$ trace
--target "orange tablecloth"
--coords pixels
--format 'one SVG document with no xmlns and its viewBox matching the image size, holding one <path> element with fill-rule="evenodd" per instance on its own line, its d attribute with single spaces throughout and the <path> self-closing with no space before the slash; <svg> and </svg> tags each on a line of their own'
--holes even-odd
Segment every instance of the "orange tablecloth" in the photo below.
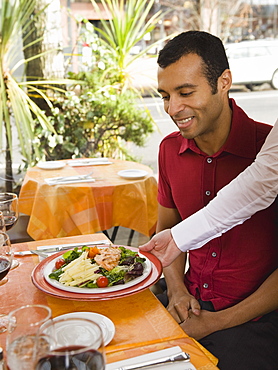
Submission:
<svg viewBox="0 0 278 370">
<path fill-rule="evenodd" d="M 157 182 L 151 169 L 144 165 L 129 161 L 111 160 L 114 164 L 82 167 L 73 167 L 66 165 L 63 169 L 55 170 L 44 170 L 34 167 L 27 171 L 19 196 L 19 208 L 21 212 L 30 216 L 27 233 L 35 240 L 45 239 L 92 233 L 109 229 L 115 226 L 122 226 L 139 232 L 147 236 L 152 235 L 155 230 L 157 218 Z M 44 180 L 48 178 L 60 176 L 70 176 L 80 174 L 86 174 L 93 171 L 92 177 L 96 179 L 96 182 L 54 185 L 48 185 Z M 126 180 L 117 175 L 118 171 L 133 168 L 145 170 L 150 174 L 142 179 Z"/>
<path fill-rule="evenodd" d="M 106 301 L 90 302 L 65 300 L 50 296 L 37 289 L 32 283 L 30 277 L 32 270 L 38 262 L 38 256 L 19 257 L 20 265 L 8 274 L 9 281 L 1 289 L 1 313 L 6 313 L 25 304 L 46 304 L 52 309 L 53 317 L 66 313 L 77 311 L 87 311 L 99 313 L 108 317 L 114 322 L 116 329 L 115 337 L 106 348 L 107 362 L 112 362 L 176 345 L 180 345 L 183 349 L 191 355 L 191 360 L 197 369 L 216 369 L 216 359 L 191 338 L 187 336 L 167 311 L 148 289 L 133 295 Z M 102 233 L 93 235 L 86 235 L 64 238 L 60 239 L 61 243 L 84 242 L 91 240 L 101 240 L 105 238 Z M 57 244 L 57 239 L 17 244 L 13 246 L 16 250 L 34 249 L 39 245 L 52 244 Z M 5 347 L 5 333 L 1 333 L 0 338 L 0 346 Z"/>
</svg>

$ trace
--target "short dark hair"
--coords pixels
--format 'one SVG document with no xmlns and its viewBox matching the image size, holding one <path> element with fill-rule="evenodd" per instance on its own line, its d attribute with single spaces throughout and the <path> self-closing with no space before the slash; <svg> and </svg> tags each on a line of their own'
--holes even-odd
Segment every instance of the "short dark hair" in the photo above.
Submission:
<svg viewBox="0 0 278 370">
<path fill-rule="evenodd" d="M 214 95 L 217 91 L 217 81 L 225 69 L 229 69 L 229 64 L 223 43 L 219 38 L 209 33 L 202 31 L 188 31 L 180 34 L 169 41 L 159 53 L 157 63 L 161 68 L 165 68 L 171 64 L 177 62 L 182 57 L 189 54 L 196 54 L 202 58 L 204 69 L 204 74 L 208 81 L 212 89 Z"/>
</svg>

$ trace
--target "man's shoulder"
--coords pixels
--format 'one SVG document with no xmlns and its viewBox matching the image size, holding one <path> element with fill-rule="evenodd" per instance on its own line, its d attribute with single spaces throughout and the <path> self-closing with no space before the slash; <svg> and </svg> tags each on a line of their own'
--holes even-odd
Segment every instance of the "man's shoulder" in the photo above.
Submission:
<svg viewBox="0 0 278 370">
<path fill-rule="evenodd" d="M 261 122 L 255 121 L 254 122 L 255 124 L 257 129 L 257 133 L 261 135 L 268 135 L 268 134 L 272 128 L 273 126 L 269 124 Z"/>
<path fill-rule="evenodd" d="M 256 128 L 256 135 L 257 143 L 260 147 L 263 144 L 266 138 L 271 130 L 273 126 L 265 123 L 254 121 Z"/>
</svg>

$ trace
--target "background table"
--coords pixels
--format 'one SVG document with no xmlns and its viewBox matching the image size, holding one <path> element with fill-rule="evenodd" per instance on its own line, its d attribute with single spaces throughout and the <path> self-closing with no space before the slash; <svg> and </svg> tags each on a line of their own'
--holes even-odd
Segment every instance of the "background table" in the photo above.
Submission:
<svg viewBox="0 0 278 370">
<path fill-rule="evenodd" d="M 157 219 L 157 182 L 152 170 L 146 166 L 135 162 L 115 160 L 111 160 L 113 164 L 96 166 L 72 167 L 68 165 L 58 170 L 43 170 L 35 166 L 28 170 L 24 179 L 19 196 L 19 211 L 30 216 L 27 233 L 35 240 L 52 238 L 92 233 L 109 229 L 116 226 L 122 226 L 138 232 L 147 236 L 151 236 L 155 230 Z M 53 185 L 49 185 L 45 182 L 46 178 L 62 176 L 83 175 L 93 171 L 92 177 L 96 179 L 96 182 Z M 121 170 L 138 169 L 147 171 L 148 175 L 141 179 L 123 179 L 117 173 Z"/>
<path fill-rule="evenodd" d="M 71 312 L 84 311 L 95 312 L 107 316 L 114 322 L 116 330 L 114 338 L 106 348 L 107 358 L 108 363 L 178 345 L 185 351 L 190 354 L 192 362 L 198 370 L 216 370 L 217 360 L 196 341 L 188 337 L 164 307 L 148 289 L 133 295 L 111 300 L 94 302 L 64 300 L 50 296 L 37 289 L 32 283 L 30 277 L 33 269 L 39 261 L 37 256 L 33 255 L 20 258 L 20 266 L 8 273 L 9 282 L 1 287 L 1 313 L 7 313 L 16 308 L 26 304 L 45 304 L 51 308 L 53 317 Z M 58 239 L 62 243 L 85 242 L 91 240 L 102 240 L 106 237 L 102 233 L 93 235 L 85 235 Z M 49 245 L 57 244 L 57 239 L 51 239 L 12 245 L 15 250 L 35 249 L 40 245 Z M 5 347 L 5 341 L 6 333 L 1 333 L 0 338 L 0 346 Z"/>
</svg>

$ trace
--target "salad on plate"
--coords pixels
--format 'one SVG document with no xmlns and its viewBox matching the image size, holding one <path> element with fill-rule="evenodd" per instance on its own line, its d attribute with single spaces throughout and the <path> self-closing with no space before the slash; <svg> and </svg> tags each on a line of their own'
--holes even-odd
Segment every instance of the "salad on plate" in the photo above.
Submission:
<svg viewBox="0 0 278 370">
<path fill-rule="evenodd" d="M 54 268 L 47 277 L 57 281 L 67 287 L 90 288 L 102 288 L 115 286 L 127 283 L 134 279 L 143 275 L 146 259 L 136 252 L 122 246 L 96 247 L 98 246 L 90 247 L 85 246 L 80 249 L 76 248 L 66 252 L 60 258 L 56 259 Z"/>
</svg>

